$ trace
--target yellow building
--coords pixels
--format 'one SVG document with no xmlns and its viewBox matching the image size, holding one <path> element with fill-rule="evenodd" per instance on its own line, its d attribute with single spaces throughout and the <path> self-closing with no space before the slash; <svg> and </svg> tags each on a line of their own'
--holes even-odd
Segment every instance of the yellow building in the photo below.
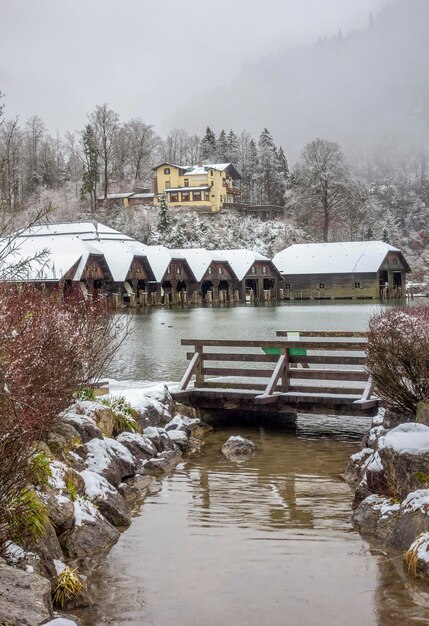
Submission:
<svg viewBox="0 0 429 626">
<path fill-rule="evenodd" d="M 165 192 L 167 196 L 167 203 L 171 206 L 187 206 L 191 208 L 206 207 L 215 213 L 221 210 L 225 203 L 233 203 L 239 200 L 241 192 L 240 186 L 241 176 L 232 163 L 196 165 L 192 166 L 183 166 L 167 163 L 163 163 L 154 168 L 155 175 L 153 183 L 155 196 L 154 205 L 160 205 L 160 195 Z"/>
</svg>

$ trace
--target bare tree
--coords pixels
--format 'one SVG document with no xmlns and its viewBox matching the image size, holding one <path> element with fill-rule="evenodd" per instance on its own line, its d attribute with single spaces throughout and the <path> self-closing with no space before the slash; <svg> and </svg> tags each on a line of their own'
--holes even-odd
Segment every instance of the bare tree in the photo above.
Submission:
<svg viewBox="0 0 429 626">
<path fill-rule="evenodd" d="M 139 118 L 133 118 L 124 124 L 124 131 L 126 142 L 128 158 L 131 171 L 131 177 L 134 184 L 146 179 L 149 169 L 154 165 L 153 160 L 153 154 L 159 143 L 159 139 L 155 133 L 152 126 L 145 123 Z"/>
<path fill-rule="evenodd" d="M 119 115 L 108 107 L 106 103 L 102 105 L 97 105 L 95 110 L 89 116 L 90 122 L 94 129 L 100 158 L 102 165 L 104 198 L 107 198 L 110 178 L 114 170 L 115 160 L 115 142 L 119 124 Z"/>
<path fill-rule="evenodd" d="M 302 224 L 313 230 L 313 234 L 319 238 L 321 232 L 323 241 L 328 241 L 334 220 L 349 206 L 351 199 L 349 191 L 350 177 L 344 156 L 338 143 L 319 138 L 306 145 L 302 153 L 301 158 L 293 173 L 292 183 L 295 194 L 298 216 Z"/>
</svg>

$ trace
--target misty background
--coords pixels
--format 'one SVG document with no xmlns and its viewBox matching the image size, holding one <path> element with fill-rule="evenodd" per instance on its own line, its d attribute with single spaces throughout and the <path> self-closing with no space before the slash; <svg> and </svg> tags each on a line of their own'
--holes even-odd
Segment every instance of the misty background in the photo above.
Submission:
<svg viewBox="0 0 429 626">
<path fill-rule="evenodd" d="M 429 0 L 241 0 L 180 4 L 173 0 L 156 3 L 145 0 L 0 0 L 0 214 L 4 224 L 25 225 L 36 211 L 50 221 L 96 219 L 146 243 L 164 244 L 173 248 L 196 246 L 211 248 L 247 247 L 271 256 L 293 242 L 382 239 L 404 250 L 419 280 L 429 280 L 429 37 Z M 241 201 L 254 206 L 275 206 L 278 219 L 263 222 L 234 213 L 234 206 L 219 214 L 201 215 L 193 207 L 171 208 L 168 228 L 160 228 L 158 211 L 150 199 L 125 212 L 120 200 L 107 202 L 109 193 L 149 192 L 156 164 L 163 163 L 233 162 L 241 175 Z M 328 164 L 331 198 L 322 195 L 319 163 Z"/>
<path fill-rule="evenodd" d="M 85 123 L 87 114 L 97 104 L 106 102 L 124 118 L 139 116 L 163 134 L 176 127 L 201 134 L 208 123 L 217 128 L 234 127 L 256 132 L 266 125 L 292 154 L 296 154 L 306 140 L 315 136 L 330 134 L 334 138 L 361 137 L 360 121 L 371 122 L 370 132 L 380 124 L 390 127 L 405 119 L 415 129 L 413 107 L 422 106 L 422 83 L 426 74 L 423 11 L 428 9 L 426 1 L 407 0 L 402 2 L 403 10 L 390 24 L 384 18 L 371 32 L 367 25 L 389 1 L 385 0 L 271 0 L 200 1 L 190 4 L 167 0 L 157 3 L 141 0 L 37 0 L 0 0 L 0 89 L 6 94 L 8 111 L 23 118 L 39 114 L 51 132 L 80 129 Z M 340 31 L 344 37 L 343 43 L 316 44 L 320 38 L 337 36 Z M 414 105 L 409 107 L 410 94 L 400 92 L 401 83 L 404 92 L 413 87 Z"/>
</svg>

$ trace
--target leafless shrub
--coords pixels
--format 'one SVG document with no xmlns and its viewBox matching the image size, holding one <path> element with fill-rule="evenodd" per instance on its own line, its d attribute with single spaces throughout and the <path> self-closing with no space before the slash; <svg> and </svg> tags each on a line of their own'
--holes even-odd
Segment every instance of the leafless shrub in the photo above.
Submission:
<svg viewBox="0 0 429 626">
<path fill-rule="evenodd" d="M 370 320 L 368 344 L 368 368 L 374 382 L 375 390 L 387 408 L 407 419 L 414 420 L 418 401 L 429 399 L 429 306 L 424 306 L 410 308 L 393 308 L 376 315 Z"/>
</svg>

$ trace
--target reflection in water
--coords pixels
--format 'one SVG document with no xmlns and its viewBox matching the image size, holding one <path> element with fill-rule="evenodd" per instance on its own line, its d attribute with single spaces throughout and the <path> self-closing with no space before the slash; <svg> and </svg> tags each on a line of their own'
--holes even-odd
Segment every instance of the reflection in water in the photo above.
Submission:
<svg viewBox="0 0 429 626">
<path fill-rule="evenodd" d="M 113 625 L 142 626 L 219 626 L 226 623 L 236 626 L 393 626 L 429 624 L 429 594 L 407 582 L 399 564 L 365 543 L 349 524 L 351 491 L 339 477 L 369 422 L 359 418 L 299 416 L 296 433 L 236 429 L 211 433 L 200 457 L 184 462 L 158 492 L 146 497 L 130 528 L 124 533 L 100 569 L 95 592 L 96 606 L 78 612 L 85 626 Z M 377 304 L 298 303 L 275 307 L 245 307 L 179 310 L 155 310 L 137 315 L 133 321 L 135 331 L 120 353 L 116 365 L 124 366 L 121 380 L 178 380 L 184 371 L 186 349 L 180 346 L 180 338 L 192 337 L 207 338 L 274 338 L 277 330 L 299 329 L 318 330 L 364 330 Z M 259 447 L 255 457 L 237 465 L 221 456 L 221 447 L 230 434 L 240 433 L 254 440 Z"/>
<path fill-rule="evenodd" d="M 120 379 L 157 381 L 162 380 L 175 381 L 180 380 L 186 366 L 186 347 L 180 346 L 180 338 L 196 338 L 207 339 L 211 338 L 240 339 L 275 339 L 277 330 L 337 330 L 346 329 L 355 331 L 366 330 L 370 316 L 381 307 L 377 304 L 303 303 L 291 303 L 278 306 L 263 306 L 255 307 L 237 306 L 225 308 L 153 309 L 134 314 L 131 324 L 134 332 L 123 346 L 114 364 L 112 376 L 117 377 L 117 370 L 121 370 Z"/>
<path fill-rule="evenodd" d="M 420 624 L 429 622 L 428 595 L 405 584 L 395 563 L 376 550 L 372 554 L 368 546 L 349 525 L 351 492 L 339 477 L 349 456 L 358 446 L 356 441 L 309 435 L 310 427 L 304 418 L 299 428 L 307 435 L 239 429 L 210 433 L 201 456 L 184 462 L 172 477 L 164 482 L 161 491 L 146 498 L 130 529 L 122 535 L 101 569 L 97 605 L 80 613 L 85 625 L 114 624 L 165 626 L 218 626 L 224 622 L 240 626 L 281 625 L 332 626 Z M 250 437 L 259 446 L 256 455 L 244 463 L 229 462 L 221 453 L 221 446 L 233 431 Z"/>
</svg>

